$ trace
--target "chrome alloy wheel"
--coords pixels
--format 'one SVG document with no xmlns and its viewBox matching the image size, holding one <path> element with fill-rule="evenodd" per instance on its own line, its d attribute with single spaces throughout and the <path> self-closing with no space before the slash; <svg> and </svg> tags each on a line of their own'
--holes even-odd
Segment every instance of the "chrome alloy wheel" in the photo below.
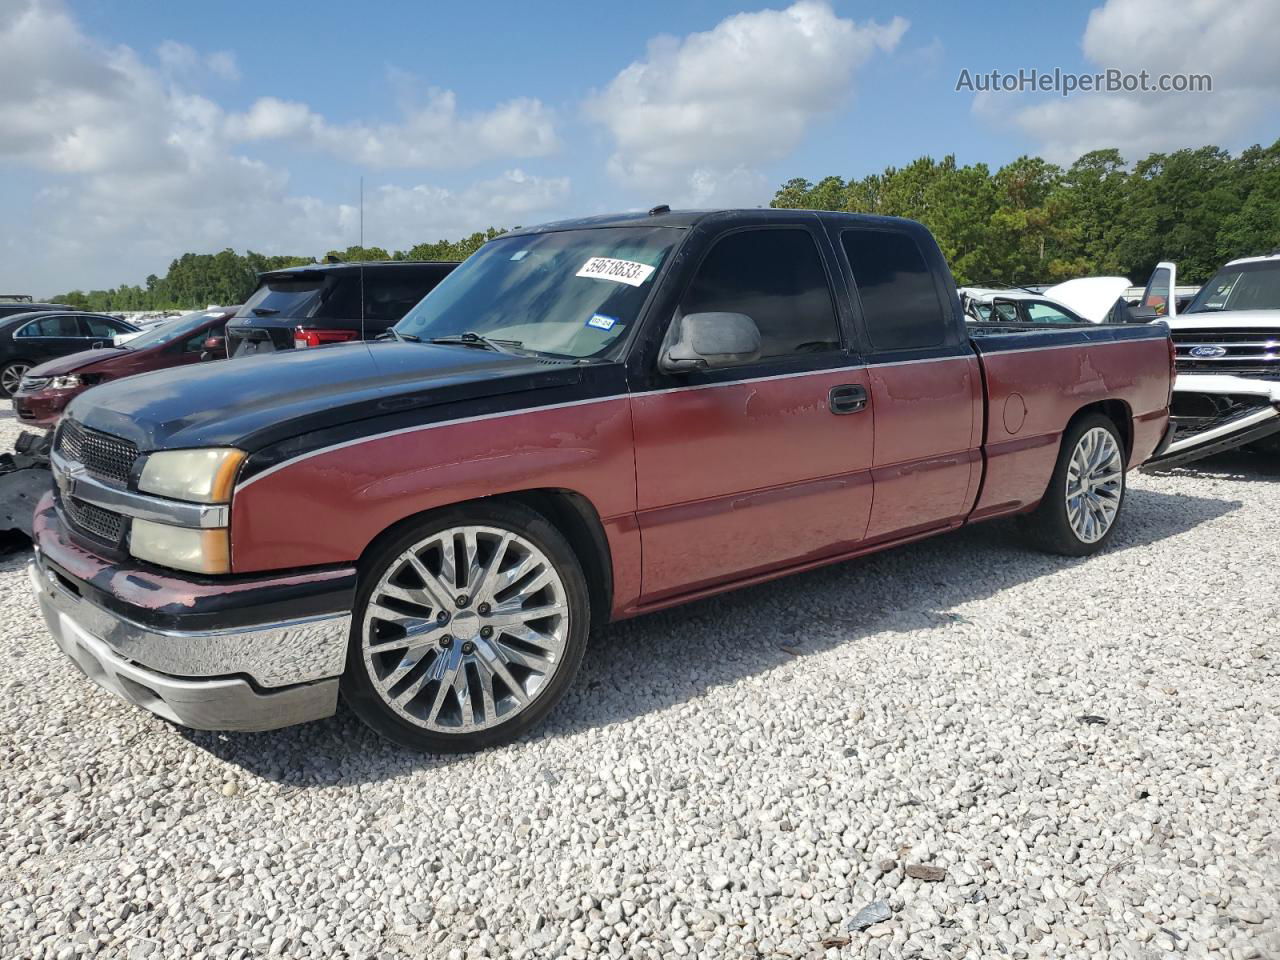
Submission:
<svg viewBox="0 0 1280 960">
<path fill-rule="evenodd" d="M 461 734 L 486 729 L 508 720 L 525 709 L 558 671 L 569 632 L 569 607 L 563 580 L 547 556 L 533 543 L 512 531 L 488 526 L 461 526 L 443 530 L 417 543 L 391 562 L 371 593 L 362 626 L 363 660 L 378 696 L 399 715 L 420 728 L 439 733 Z"/>
<path fill-rule="evenodd" d="M 31 369 L 30 365 L 18 363 L 14 363 L 5 367 L 0 373 L 0 387 L 6 395 L 11 396 L 17 392 L 26 373 Z"/>
<path fill-rule="evenodd" d="M 1113 433 L 1102 427 L 1094 427 L 1082 435 L 1071 457 L 1066 476 L 1066 504 L 1068 519 L 1075 535 L 1084 543 L 1095 543 L 1108 532 L 1119 510 L 1123 488 L 1123 465 L 1121 451 Z"/>
</svg>

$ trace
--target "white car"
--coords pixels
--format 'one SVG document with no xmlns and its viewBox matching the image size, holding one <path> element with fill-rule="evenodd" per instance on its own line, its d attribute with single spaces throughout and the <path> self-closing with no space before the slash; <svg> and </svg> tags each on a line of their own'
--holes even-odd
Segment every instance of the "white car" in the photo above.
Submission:
<svg viewBox="0 0 1280 960">
<path fill-rule="evenodd" d="M 1162 261 L 1150 278 L 1139 309 L 1170 326 L 1175 347 L 1177 372 L 1171 411 L 1178 431 L 1159 462 L 1164 468 L 1248 444 L 1271 453 L 1280 453 L 1280 250 L 1266 255 L 1242 258 L 1227 263 L 1204 285 L 1185 311 L 1180 312 L 1172 292 L 1176 290 L 1176 264 Z"/>
<path fill-rule="evenodd" d="M 1102 323 L 1107 321 L 1131 281 L 1123 277 L 1091 277 L 1072 280 L 1049 287 L 1040 293 L 1028 288 L 960 287 L 959 292 L 968 318 L 981 323 L 1058 324 Z"/>
</svg>

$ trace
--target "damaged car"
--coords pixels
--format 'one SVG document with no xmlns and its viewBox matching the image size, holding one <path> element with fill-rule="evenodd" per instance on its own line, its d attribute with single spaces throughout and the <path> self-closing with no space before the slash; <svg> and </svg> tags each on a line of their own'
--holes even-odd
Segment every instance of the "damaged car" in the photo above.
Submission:
<svg viewBox="0 0 1280 960">
<path fill-rule="evenodd" d="M 1183 313 L 1175 299 L 1176 265 L 1168 261 L 1157 265 L 1142 302 L 1170 327 L 1176 351 L 1177 378 L 1170 412 L 1177 431 L 1171 444 L 1151 465 L 1163 470 L 1243 446 L 1273 455 L 1280 452 L 1280 254 L 1280 249 L 1265 255 L 1236 259 L 1223 266 L 1202 288 Z"/>
</svg>

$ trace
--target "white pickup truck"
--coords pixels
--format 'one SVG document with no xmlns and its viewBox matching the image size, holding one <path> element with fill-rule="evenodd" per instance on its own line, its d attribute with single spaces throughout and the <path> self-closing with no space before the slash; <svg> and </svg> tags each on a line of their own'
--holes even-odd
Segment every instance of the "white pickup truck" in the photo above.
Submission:
<svg viewBox="0 0 1280 960">
<path fill-rule="evenodd" d="M 1160 262 L 1148 283 L 1139 310 L 1169 324 L 1175 346 L 1177 374 L 1170 414 L 1177 428 L 1174 439 L 1156 465 L 1164 469 L 1245 445 L 1273 454 L 1280 454 L 1280 249 L 1266 255 L 1236 259 L 1223 266 L 1204 286 L 1185 310 L 1179 312 L 1176 300 L 1176 264 Z"/>
</svg>

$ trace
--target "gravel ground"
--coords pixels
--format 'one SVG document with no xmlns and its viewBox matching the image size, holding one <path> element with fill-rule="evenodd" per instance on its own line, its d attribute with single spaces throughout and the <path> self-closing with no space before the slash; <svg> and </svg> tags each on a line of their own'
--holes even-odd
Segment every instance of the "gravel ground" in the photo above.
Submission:
<svg viewBox="0 0 1280 960">
<path fill-rule="evenodd" d="M 0 798 L 0 956 L 11 957 L 909 957 L 1280 957 L 1280 655 L 1276 571 L 1280 563 L 1280 464 L 1240 456 L 1165 477 L 1136 476 L 1115 543 L 1095 559 L 1072 561 L 1024 552 L 1001 522 L 610 628 L 594 644 L 575 689 L 535 738 L 478 756 L 427 759 L 388 747 L 347 715 L 268 735 L 185 733 L 90 686 L 54 651 L 27 591 L 21 555 L 0 562 Z"/>
</svg>

